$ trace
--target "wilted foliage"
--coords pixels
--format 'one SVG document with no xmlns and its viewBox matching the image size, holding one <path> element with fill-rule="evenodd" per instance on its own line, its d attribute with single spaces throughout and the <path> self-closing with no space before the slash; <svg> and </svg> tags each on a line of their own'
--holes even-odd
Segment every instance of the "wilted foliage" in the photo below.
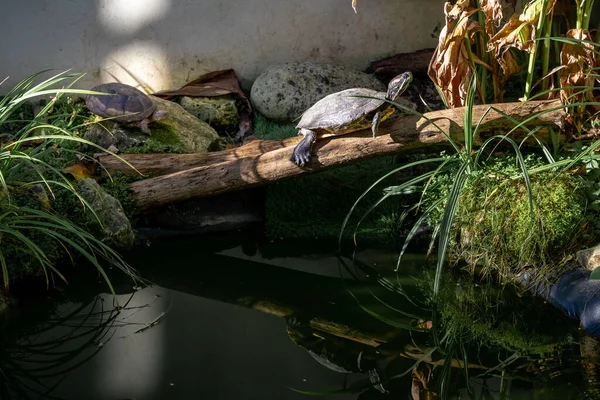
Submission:
<svg viewBox="0 0 600 400">
<path fill-rule="evenodd" d="M 475 40 L 475 35 L 482 27 L 476 22 L 468 18 L 478 10 L 469 6 L 469 1 L 458 1 L 455 5 L 446 2 L 445 9 L 445 15 L 446 23 L 440 34 L 439 43 L 435 51 L 429 66 L 429 76 L 442 92 L 449 107 L 463 106 L 473 71 L 473 62 L 480 64 L 483 62 L 471 51 L 471 43 Z"/>
<path fill-rule="evenodd" d="M 561 98 L 571 104 L 582 101 L 594 101 L 591 91 L 595 86 L 594 70 L 598 65 L 592 38 L 589 29 L 590 17 L 593 1 L 532 0 L 525 3 L 519 12 L 514 9 L 516 1 L 488 0 L 460 0 L 445 3 L 445 25 L 441 32 L 438 43 L 429 67 L 429 75 L 444 96 L 449 107 L 464 106 L 467 83 L 474 74 L 478 74 L 478 102 L 485 103 L 492 98 L 488 93 L 493 93 L 493 101 L 497 103 L 503 101 L 504 85 L 522 70 L 518 58 L 528 58 L 523 99 L 530 99 L 534 88 L 539 90 L 536 96 L 546 98 L 555 97 L 554 82 L 560 83 Z M 573 87 L 588 87 L 587 93 L 574 96 Z M 578 27 L 562 33 L 557 29 L 570 26 Z M 551 46 L 553 40 L 557 46 Z"/>
</svg>

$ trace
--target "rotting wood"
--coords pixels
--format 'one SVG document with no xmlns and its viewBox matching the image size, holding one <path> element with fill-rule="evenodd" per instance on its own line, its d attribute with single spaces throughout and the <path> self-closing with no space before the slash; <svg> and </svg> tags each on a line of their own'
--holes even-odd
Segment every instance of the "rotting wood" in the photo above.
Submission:
<svg viewBox="0 0 600 400">
<path fill-rule="evenodd" d="M 201 157 L 210 157 L 210 163 L 191 168 L 183 165 L 182 158 L 172 157 L 169 162 L 170 167 L 161 166 L 161 171 L 189 168 L 184 170 L 132 183 L 129 187 L 131 197 L 135 200 L 137 211 L 143 212 L 152 208 L 195 197 L 204 197 L 263 185 L 305 174 L 344 165 L 378 156 L 436 150 L 449 145 L 448 138 L 433 125 L 432 121 L 457 143 L 463 143 L 463 121 L 464 107 L 427 113 L 426 119 L 411 115 L 405 115 L 383 124 L 377 137 L 373 139 L 369 129 L 342 136 L 318 140 L 313 147 L 311 161 L 302 168 L 289 161 L 295 144 L 299 141 L 299 137 L 271 143 L 264 141 L 254 141 L 239 148 Z M 522 121 L 537 113 L 547 112 L 525 124 L 530 129 L 539 128 L 536 135 L 543 140 L 549 141 L 549 128 L 562 129 L 565 113 L 559 100 L 521 103 L 506 103 L 493 105 L 502 112 L 488 111 L 489 107 L 485 105 L 473 107 L 473 121 L 475 125 L 487 111 L 479 127 L 481 135 L 475 142 L 480 144 L 482 139 L 498 133 L 506 133 L 513 125 L 502 113 L 509 115 L 516 120 Z M 519 130 L 510 136 L 518 142 L 527 136 L 527 131 Z M 189 161 L 191 155 L 185 155 Z"/>
</svg>

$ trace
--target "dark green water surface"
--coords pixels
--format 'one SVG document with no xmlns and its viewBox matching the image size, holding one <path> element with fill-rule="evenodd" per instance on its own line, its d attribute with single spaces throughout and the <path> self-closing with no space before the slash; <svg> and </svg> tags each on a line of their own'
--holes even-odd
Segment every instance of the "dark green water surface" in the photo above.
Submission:
<svg viewBox="0 0 600 400">
<path fill-rule="evenodd" d="M 154 285 L 137 287 L 112 270 L 111 274 L 121 308 L 117 309 L 103 282 L 90 274 L 74 274 L 70 287 L 45 299 L 21 301 L 19 315 L 13 317 L 0 342 L 0 398 L 121 399 L 304 399 L 313 397 L 296 391 L 321 392 L 321 398 L 352 399 L 419 399 L 433 398 L 433 392 L 448 399 L 597 399 L 596 371 L 600 356 L 596 340 L 578 335 L 576 324 L 549 308 L 543 318 L 569 337 L 542 356 L 496 346 L 486 347 L 463 332 L 445 350 L 455 362 L 467 356 L 474 369 L 432 367 L 443 362 L 444 354 L 434 351 L 429 359 L 425 355 L 436 346 L 432 332 L 412 332 L 403 327 L 431 319 L 432 314 L 423 301 L 424 257 L 410 254 L 400 276 L 393 275 L 396 254 L 376 249 L 357 253 L 357 261 L 337 257 L 331 249 L 317 248 L 317 244 L 262 246 L 257 249 L 252 241 L 222 240 L 189 237 L 184 239 L 164 239 L 135 249 L 126 255 L 129 263 Z M 368 378 L 368 369 L 376 364 L 381 378 L 400 377 L 385 384 L 386 394 L 373 387 Z M 419 358 L 425 360 L 414 374 L 411 369 Z M 386 282 L 394 286 L 395 293 L 383 288 Z M 399 283 L 410 299 L 397 292 Z M 353 393 L 342 391 L 345 387 L 356 389 Z M 347 375 L 339 370 L 355 370 Z M 356 371 L 360 362 L 364 371 Z"/>
</svg>

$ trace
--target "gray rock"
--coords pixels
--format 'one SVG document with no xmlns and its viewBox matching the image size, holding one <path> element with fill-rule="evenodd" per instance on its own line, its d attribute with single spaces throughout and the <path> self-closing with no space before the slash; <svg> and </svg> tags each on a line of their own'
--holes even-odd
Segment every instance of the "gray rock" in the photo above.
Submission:
<svg viewBox="0 0 600 400">
<path fill-rule="evenodd" d="M 237 130 L 239 123 L 239 115 L 236 105 L 236 101 L 234 97 L 230 95 L 212 97 L 191 97 L 183 96 L 180 100 L 181 106 L 187 111 L 201 120 L 218 129 L 230 129 Z"/>
<path fill-rule="evenodd" d="M 84 138 L 106 149 L 112 146 L 120 151 L 144 147 L 146 152 L 164 152 L 169 151 L 173 152 L 190 153 L 203 152 L 220 149 L 220 138 L 216 131 L 206 123 L 200 120 L 182 108 L 179 104 L 152 96 L 150 96 L 157 105 L 158 109 L 167 111 L 168 116 L 149 125 L 151 135 L 145 135 L 139 128 L 121 125 L 109 120 L 96 124 L 91 124 L 84 136 Z"/>
<path fill-rule="evenodd" d="M 158 103 L 159 108 L 168 112 L 168 116 L 160 121 L 161 126 L 168 128 L 166 130 L 177 135 L 178 139 L 184 147 L 184 152 L 194 153 L 215 150 L 220 146 L 220 140 L 219 136 L 215 130 L 207 124 L 185 110 L 179 104 L 166 100 L 151 96 L 154 101 Z"/>
<path fill-rule="evenodd" d="M 134 243 L 134 234 L 130 222 L 126 216 L 122 207 L 119 201 L 107 193 L 100 187 L 96 181 L 90 178 L 87 178 L 79 182 L 77 190 L 81 195 L 90 205 L 97 215 L 98 219 L 88 210 L 88 218 L 92 225 L 95 226 L 102 241 L 111 246 L 119 248 L 128 248 Z"/>
<path fill-rule="evenodd" d="M 600 245 L 599 245 L 583 250 L 577 252 L 576 255 L 577 260 L 580 266 L 591 271 L 600 266 Z"/>
<path fill-rule="evenodd" d="M 301 116 L 304 111 L 326 95 L 350 88 L 368 88 L 384 92 L 387 88 L 373 76 L 362 72 L 343 67 L 324 64 L 317 64 L 309 62 L 295 62 L 270 67 L 257 77 L 251 89 L 251 102 L 258 111 L 270 119 L 278 121 L 292 121 Z"/>
</svg>

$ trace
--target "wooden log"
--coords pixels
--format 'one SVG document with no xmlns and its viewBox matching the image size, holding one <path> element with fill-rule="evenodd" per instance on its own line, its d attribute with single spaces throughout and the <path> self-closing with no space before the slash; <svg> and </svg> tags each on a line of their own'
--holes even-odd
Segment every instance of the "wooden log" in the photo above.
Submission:
<svg viewBox="0 0 600 400">
<path fill-rule="evenodd" d="M 411 115 L 405 115 L 383 124 L 377 137 L 373 139 L 369 129 L 338 137 L 318 140 L 313 147 L 311 160 L 303 169 L 290 161 L 293 147 L 301 138 L 295 138 L 279 142 L 285 147 L 246 157 L 233 157 L 228 153 L 215 157 L 226 157 L 225 161 L 200 166 L 130 184 L 130 195 L 136 202 L 137 210 L 141 212 L 152 208 L 195 197 L 202 197 L 269 184 L 276 181 L 380 156 L 419 151 L 430 151 L 448 145 L 447 137 L 433 125 L 432 121 L 458 143 L 463 143 L 462 131 L 464 108 L 427 113 L 427 119 Z M 529 128 L 542 127 L 536 135 L 548 141 L 548 127 L 562 129 L 565 113 L 558 100 L 521 103 L 505 103 L 494 106 L 520 122 L 533 114 L 543 111 L 547 113 L 526 123 Z M 473 123 L 476 124 L 485 113 L 479 130 L 488 135 L 498 132 L 507 132 L 513 124 L 498 111 L 486 112 L 489 106 L 476 106 L 473 110 Z M 526 131 L 518 130 L 510 137 L 518 142 L 526 137 Z M 263 148 L 263 141 L 249 143 L 259 149 Z"/>
<path fill-rule="evenodd" d="M 295 137 L 282 140 L 254 140 L 240 147 L 220 152 L 184 154 L 123 154 L 118 157 L 105 154 L 96 155 L 96 158 L 111 175 L 117 172 L 133 175 L 140 173 L 144 175 L 159 176 L 199 166 L 237 160 L 243 158 L 256 157 L 268 152 L 287 147 L 294 146 L 301 139 Z M 438 111 L 425 114 L 427 118 L 433 121 L 441 128 L 450 134 L 453 139 L 462 142 L 462 134 L 463 128 L 462 109 L 455 109 Z M 389 130 L 405 130 L 406 135 L 415 134 L 415 139 L 419 139 L 416 132 L 420 132 L 423 141 L 427 142 L 427 137 L 431 137 L 438 143 L 444 143 L 445 139 L 433 124 L 422 118 L 415 123 L 415 127 L 411 128 L 408 124 L 414 122 L 416 117 L 405 117 L 396 122 Z M 503 111 L 520 120 L 527 118 L 531 113 L 561 106 L 558 102 L 530 102 L 528 107 L 497 105 Z M 507 120 L 494 111 L 486 115 L 485 122 L 480 129 L 485 133 L 508 130 Z M 530 122 L 527 126 L 531 127 L 536 125 L 562 127 L 562 119 L 564 115 L 562 110 L 557 110 L 543 116 L 538 120 Z M 487 107 L 483 106 L 476 106 L 474 110 L 474 120 L 477 121 Z M 127 163 L 133 165 L 137 170 L 132 169 Z M 341 136 L 335 140 L 344 140 Z M 548 133 L 544 130 L 542 134 Z"/>
<path fill-rule="evenodd" d="M 295 137 L 282 140 L 254 140 L 234 149 L 216 152 L 184 154 L 161 153 L 141 154 L 123 154 L 117 157 L 106 154 L 98 154 L 94 157 L 100 162 L 108 173 L 113 174 L 118 172 L 129 175 L 144 175 L 157 176 L 164 175 L 198 166 L 212 164 L 250 157 L 255 157 L 267 152 L 290 146 L 299 140 Z M 135 167 L 134 171 L 127 163 L 128 163 Z"/>
</svg>

